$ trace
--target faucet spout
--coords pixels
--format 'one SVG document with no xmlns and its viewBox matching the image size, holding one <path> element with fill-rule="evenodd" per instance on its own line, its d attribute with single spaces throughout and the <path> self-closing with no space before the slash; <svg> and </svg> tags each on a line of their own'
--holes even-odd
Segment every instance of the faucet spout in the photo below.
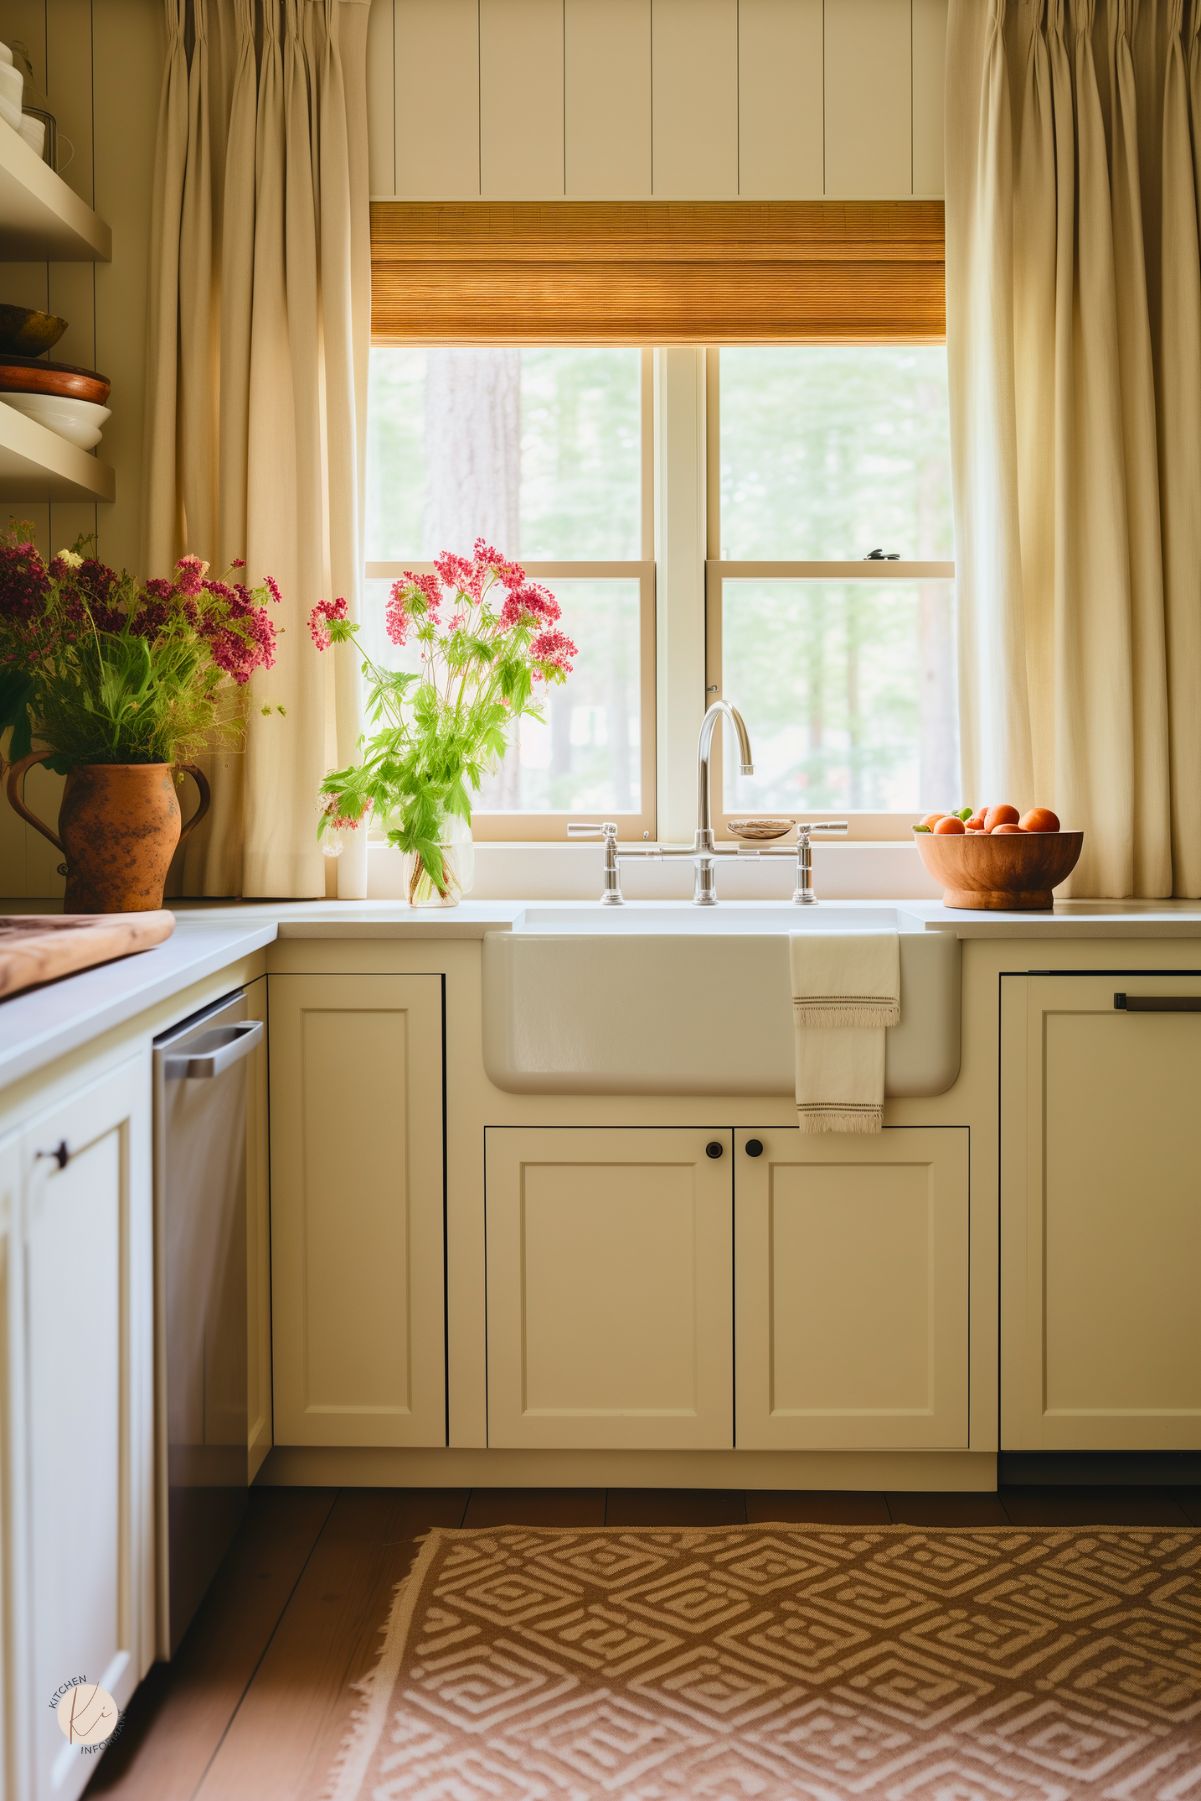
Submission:
<svg viewBox="0 0 1201 1801">
<path fill-rule="evenodd" d="M 719 721 L 724 717 L 729 721 L 737 737 L 742 774 L 753 774 L 753 758 L 748 731 L 739 709 L 724 699 L 717 699 L 709 706 L 701 725 L 698 740 L 698 812 L 693 851 L 696 862 L 696 885 L 694 897 L 695 904 L 710 905 L 717 903 L 712 856 L 716 849 L 712 821 L 712 789 L 711 766 L 713 737 Z"/>
</svg>

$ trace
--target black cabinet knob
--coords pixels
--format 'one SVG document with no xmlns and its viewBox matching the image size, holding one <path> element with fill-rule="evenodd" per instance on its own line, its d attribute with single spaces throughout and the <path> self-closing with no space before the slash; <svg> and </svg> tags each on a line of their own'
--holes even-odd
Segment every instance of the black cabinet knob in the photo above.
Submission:
<svg viewBox="0 0 1201 1801">
<path fill-rule="evenodd" d="M 747 1141 L 745 1146 L 746 1154 L 753 1158 L 757 1158 L 763 1154 L 764 1147 L 762 1141 L 756 1138 L 752 1138 Z"/>
<path fill-rule="evenodd" d="M 706 1155 L 711 1159 L 716 1160 L 722 1158 L 724 1146 L 718 1141 L 710 1141 L 706 1146 Z"/>
</svg>

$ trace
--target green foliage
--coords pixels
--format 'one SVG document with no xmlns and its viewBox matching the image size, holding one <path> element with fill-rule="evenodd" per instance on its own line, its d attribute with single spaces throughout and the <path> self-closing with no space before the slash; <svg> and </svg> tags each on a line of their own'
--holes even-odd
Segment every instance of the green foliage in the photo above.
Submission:
<svg viewBox="0 0 1201 1801">
<path fill-rule="evenodd" d="M 95 763 L 174 763 L 235 735 L 242 716 L 236 690 L 274 659 L 275 631 L 265 607 L 278 590 L 207 578 L 207 565 L 194 557 L 181 558 L 172 577 L 140 582 L 84 554 L 85 539 L 45 563 L 23 527 L 0 536 L 0 731 L 10 730 L 9 756 L 16 761 L 37 741 L 51 751 L 50 766 L 59 771 Z"/>
<path fill-rule="evenodd" d="M 445 893 L 445 869 L 441 846 L 448 818 L 471 824 L 473 795 L 505 752 L 514 723 L 523 716 L 540 717 L 534 704 L 535 686 L 564 682 L 576 647 L 560 633 L 547 628 L 560 616 L 555 599 L 513 566 L 480 561 L 477 549 L 475 593 L 471 592 L 471 565 L 461 564 L 468 587 L 454 589 L 452 618 L 443 626 L 417 579 L 395 583 L 387 614 L 394 644 L 404 644 L 410 631 L 422 650 L 423 674 L 382 666 L 364 648 L 356 624 L 318 608 L 313 614 L 317 644 L 350 643 L 357 647 L 366 688 L 366 712 L 371 729 L 360 741 L 360 760 L 325 776 L 320 792 L 327 798 L 318 823 L 318 836 L 353 829 L 373 813 L 394 849 L 416 856 L 438 890 Z M 488 603 L 489 590 L 503 580 L 509 595 L 501 614 Z"/>
</svg>

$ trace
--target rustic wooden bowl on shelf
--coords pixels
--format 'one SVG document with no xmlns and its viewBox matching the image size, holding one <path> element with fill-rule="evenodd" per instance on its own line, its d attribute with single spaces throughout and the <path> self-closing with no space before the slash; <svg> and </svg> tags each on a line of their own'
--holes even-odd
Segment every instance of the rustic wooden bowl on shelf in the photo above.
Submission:
<svg viewBox="0 0 1201 1801">
<path fill-rule="evenodd" d="M 915 833 L 915 841 L 925 867 L 943 887 L 943 904 L 949 908 L 1015 911 L 1052 909 L 1054 902 L 1053 890 L 1068 877 L 1079 859 L 1083 841 L 1083 832 L 1062 831 L 1045 833 L 961 834 Z"/>
</svg>

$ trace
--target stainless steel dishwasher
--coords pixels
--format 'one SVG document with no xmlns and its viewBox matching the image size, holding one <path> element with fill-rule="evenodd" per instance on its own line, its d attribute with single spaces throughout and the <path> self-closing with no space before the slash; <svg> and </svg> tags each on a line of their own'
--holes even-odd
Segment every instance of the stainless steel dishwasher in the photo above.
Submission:
<svg viewBox="0 0 1201 1801">
<path fill-rule="evenodd" d="M 238 990 L 154 1040 L 155 1140 L 156 1385 L 158 1480 L 158 1646 L 160 1657 L 173 1655 L 242 1518 L 247 1494 L 247 1116 L 249 1057 L 264 1036 L 262 1022 L 249 1018 L 245 994 Z"/>
</svg>

